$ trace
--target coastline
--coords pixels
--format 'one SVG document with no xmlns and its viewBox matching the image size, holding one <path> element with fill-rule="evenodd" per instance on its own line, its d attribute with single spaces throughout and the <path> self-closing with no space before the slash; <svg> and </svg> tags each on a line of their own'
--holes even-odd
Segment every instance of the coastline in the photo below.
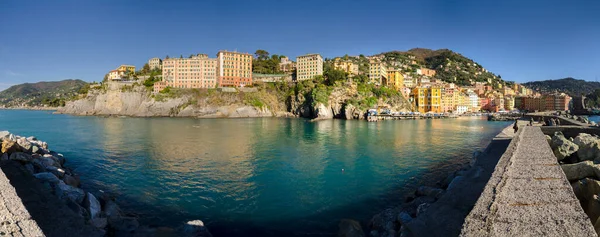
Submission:
<svg viewBox="0 0 600 237">
<path fill-rule="evenodd" d="M 47 111 L 55 111 L 62 107 L 40 107 L 36 106 L 34 107 L 0 107 L 0 110 L 30 110 Z"/>
<path fill-rule="evenodd" d="M 116 202 L 117 197 L 108 194 L 101 190 L 89 190 L 81 185 L 78 174 L 68 167 L 66 158 L 61 154 L 49 149 L 47 143 L 34 137 L 22 137 L 6 131 L 0 131 L 0 139 L 2 144 L 0 154 L 0 161 L 1 173 L 5 174 L 18 195 L 19 201 L 23 203 L 26 210 L 17 213 L 17 219 L 25 219 L 29 225 L 33 225 L 46 236 L 63 236 L 68 233 L 72 236 L 124 236 L 134 235 L 151 236 L 156 235 L 159 231 L 170 236 L 212 236 L 201 220 L 191 220 L 176 229 L 146 226 L 139 222 L 137 216 L 132 213 L 126 213 L 120 209 Z M 33 227 L 26 227 L 35 230 Z"/>
<path fill-rule="evenodd" d="M 463 168 L 450 173 L 445 179 L 441 180 L 434 186 L 420 186 L 415 190 L 413 195 L 409 195 L 402 204 L 384 210 L 374 216 L 368 223 L 366 235 L 371 237 L 384 236 L 459 236 L 463 222 L 475 204 L 495 168 L 496 164 L 507 148 L 514 135 L 512 124 L 505 128 L 493 138 L 483 151 L 474 151 L 470 164 Z M 345 230 L 340 229 L 340 233 Z"/>
</svg>

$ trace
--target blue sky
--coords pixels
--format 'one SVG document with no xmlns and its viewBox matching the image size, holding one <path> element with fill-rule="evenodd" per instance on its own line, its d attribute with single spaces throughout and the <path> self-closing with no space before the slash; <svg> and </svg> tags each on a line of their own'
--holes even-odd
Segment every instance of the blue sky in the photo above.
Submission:
<svg viewBox="0 0 600 237">
<path fill-rule="evenodd" d="M 121 64 L 131 64 L 141 67 L 149 58 L 206 53 L 214 57 L 219 49 L 235 50 L 253 53 L 257 49 L 264 49 L 273 54 L 281 54 L 293 57 L 307 53 L 319 53 L 326 57 L 363 54 L 369 55 L 392 50 L 406 50 L 416 47 L 437 49 L 448 48 L 471 58 L 505 79 L 520 82 L 568 77 L 595 80 L 600 77 L 600 1 L 591 0 L 571 1 L 491 1 L 486 0 L 402 1 L 352 1 L 348 0 L 316 1 L 265 1 L 261 0 L 245 1 L 115 1 L 109 0 L 39 1 L 1 0 L 0 5 L 0 89 L 24 82 L 47 81 L 77 78 L 89 81 L 100 81 L 105 73 Z"/>
</svg>

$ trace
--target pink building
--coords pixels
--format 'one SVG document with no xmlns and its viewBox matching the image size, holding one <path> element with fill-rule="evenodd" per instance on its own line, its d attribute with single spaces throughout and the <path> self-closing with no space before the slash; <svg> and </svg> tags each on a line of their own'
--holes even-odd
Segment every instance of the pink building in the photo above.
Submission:
<svg viewBox="0 0 600 237">
<path fill-rule="evenodd" d="M 162 77 L 167 86 L 177 88 L 215 88 L 217 85 L 217 59 L 213 58 L 208 58 L 208 55 L 204 54 L 199 54 L 188 58 L 171 58 L 163 60 Z"/>
</svg>

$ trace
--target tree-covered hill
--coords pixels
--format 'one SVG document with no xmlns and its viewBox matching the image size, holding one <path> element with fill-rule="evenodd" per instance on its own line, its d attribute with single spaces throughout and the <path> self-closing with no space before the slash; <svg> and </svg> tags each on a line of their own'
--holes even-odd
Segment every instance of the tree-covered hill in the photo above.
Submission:
<svg viewBox="0 0 600 237">
<path fill-rule="evenodd" d="M 4 91 L 0 92 L 0 105 L 6 107 L 33 106 L 50 106 L 55 107 L 60 106 L 64 106 L 66 100 L 67 100 L 89 88 L 89 84 L 84 81 L 76 79 L 66 79 L 68 80 L 46 82 L 26 83 L 12 86 Z"/>
<path fill-rule="evenodd" d="M 578 96 L 591 94 L 593 92 L 597 89 L 600 89 L 600 82 L 591 82 L 579 79 L 569 78 L 564 78 L 562 79 L 552 80 L 536 81 L 524 83 L 525 86 L 543 94 L 551 93 L 556 92 L 562 92 L 567 94 L 571 96 Z"/>
<path fill-rule="evenodd" d="M 506 84 L 500 76 L 488 71 L 479 64 L 472 60 L 460 54 L 448 49 L 444 49 L 434 50 L 422 48 L 414 48 L 407 51 L 396 51 L 384 52 L 373 57 L 383 57 L 382 59 L 388 66 L 400 69 L 404 72 L 414 75 L 419 68 L 425 68 L 432 69 L 436 71 L 435 77 L 449 83 L 454 83 L 465 86 L 472 85 L 476 82 L 485 82 L 495 87 L 500 84 Z"/>
</svg>

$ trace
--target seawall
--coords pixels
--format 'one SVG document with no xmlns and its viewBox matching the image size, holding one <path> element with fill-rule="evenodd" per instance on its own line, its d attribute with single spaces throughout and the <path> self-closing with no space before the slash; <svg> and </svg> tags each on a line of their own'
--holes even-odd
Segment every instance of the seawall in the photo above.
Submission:
<svg viewBox="0 0 600 237">
<path fill-rule="evenodd" d="M 460 236 L 468 237 L 473 236 L 597 236 L 590 220 L 583 210 L 555 156 L 540 127 L 530 126 L 520 127 L 518 132 L 499 161 L 490 179 L 475 206 L 465 220 Z"/>
<path fill-rule="evenodd" d="M 44 234 L 38 225 L 35 220 L 33 220 L 30 214 L 25 207 L 21 199 L 7 177 L 1 169 L 0 172 L 0 235 L 5 236 L 43 236 Z"/>
</svg>

